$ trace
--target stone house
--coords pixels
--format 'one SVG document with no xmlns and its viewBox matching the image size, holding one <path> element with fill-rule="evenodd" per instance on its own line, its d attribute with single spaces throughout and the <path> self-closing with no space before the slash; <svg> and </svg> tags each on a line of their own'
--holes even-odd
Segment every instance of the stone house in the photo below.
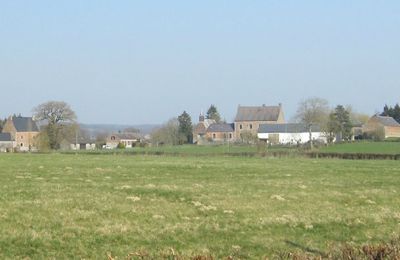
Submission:
<svg viewBox="0 0 400 260">
<path fill-rule="evenodd" d="M 234 139 L 234 124 L 222 123 L 214 123 L 209 126 L 206 131 L 206 139 L 207 141 L 220 142 L 233 141 Z"/>
<path fill-rule="evenodd" d="M 211 125 L 216 123 L 215 120 L 211 119 L 206 119 L 204 115 L 202 114 L 200 114 L 199 118 L 199 122 L 193 129 L 193 143 L 196 144 L 201 144 L 207 142 L 207 138 L 206 137 L 207 130 L 210 126 Z"/>
<path fill-rule="evenodd" d="M 11 139 L 16 142 L 16 149 L 20 151 L 28 151 L 36 149 L 36 138 L 39 134 L 39 129 L 36 123 L 32 117 L 13 116 L 8 118 L 3 128 L 2 133 L 8 133 L 11 135 Z"/>
<path fill-rule="evenodd" d="M 387 116 L 381 116 L 377 114 L 373 116 L 372 116 L 363 127 L 363 133 L 369 135 L 381 135 L 383 139 L 384 138 L 400 138 L 400 124 L 395 120 L 391 117 Z"/>
<path fill-rule="evenodd" d="M 254 136 L 257 136 L 260 124 L 281 124 L 285 123 L 284 115 L 281 103 L 277 106 L 268 106 L 264 105 L 260 106 L 238 106 L 237 112 L 234 123 L 234 137 L 236 140 L 240 140 L 243 133 L 248 133 Z"/>
<path fill-rule="evenodd" d="M 307 125 L 303 124 L 291 123 L 286 124 L 264 124 L 260 125 L 258 132 L 258 138 L 272 144 L 301 144 L 306 143 L 310 141 L 309 128 Z M 325 143 L 328 141 L 325 135 L 321 130 L 319 126 L 313 125 L 311 128 L 311 136 L 312 140 L 318 140 Z"/>
</svg>

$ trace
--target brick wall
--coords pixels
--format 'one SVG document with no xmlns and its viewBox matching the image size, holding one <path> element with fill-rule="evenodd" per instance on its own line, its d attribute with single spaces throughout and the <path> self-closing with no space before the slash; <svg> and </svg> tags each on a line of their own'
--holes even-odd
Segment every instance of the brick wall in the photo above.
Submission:
<svg viewBox="0 0 400 260">
<path fill-rule="evenodd" d="M 224 141 L 233 140 L 234 136 L 234 133 L 232 132 L 207 132 L 206 135 L 206 140 L 220 141 Z"/>
<path fill-rule="evenodd" d="M 385 138 L 400 138 L 400 127 L 385 127 Z"/>
</svg>

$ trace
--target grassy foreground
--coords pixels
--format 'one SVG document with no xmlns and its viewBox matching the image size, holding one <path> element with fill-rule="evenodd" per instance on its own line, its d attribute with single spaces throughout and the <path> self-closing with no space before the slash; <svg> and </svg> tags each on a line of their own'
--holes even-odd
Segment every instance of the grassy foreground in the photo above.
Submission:
<svg viewBox="0 0 400 260">
<path fill-rule="evenodd" d="M 338 153 L 348 153 L 371 154 L 400 154 L 400 142 L 370 142 L 364 141 L 366 142 L 358 142 L 338 144 L 331 145 L 320 149 L 321 152 Z"/>
<path fill-rule="evenodd" d="M 29 257 L 33 259 L 54 258 L 106 258 L 106 253 L 123 260 L 129 253 L 141 251 L 156 256 L 172 249 L 182 255 L 191 256 L 198 254 L 209 255 L 219 258 L 231 255 L 243 258 L 259 258 L 285 251 L 307 250 L 324 251 L 343 242 L 358 244 L 388 240 L 400 232 L 400 163 L 396 161 L 365 161 L 212 157 L 166 157 L 148 156 L 7 154 L 0 156 L 0 259 Z"/>
</svg>

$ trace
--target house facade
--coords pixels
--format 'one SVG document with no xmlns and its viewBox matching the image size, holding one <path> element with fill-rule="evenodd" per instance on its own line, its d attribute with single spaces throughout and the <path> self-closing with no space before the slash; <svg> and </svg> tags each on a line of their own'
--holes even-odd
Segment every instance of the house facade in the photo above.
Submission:
<svg viewBox="0 0 400 260">
<path fill-rule="evenodd" d="M 113 149 L 117 148 L 119 144 L 123 144 L 125 148 L 131 148 L 135 146 L 136 146 L 136 144 L 140 143 L 141 139 L 140 135 L 139 135 L 135 133 L 116 133 L 112 134 L 107 137 L 106 144 L 105 148 L 109 149 Z"/>
<path fill-rule="evenodd" d="M 36 139 L 39 134 L 39 129 L 36 123 L 31 117 L 13 116 L 8 118 L 3 128 L 2 133 L 8 133 L 11 135 L 11 139 L 15 142 L 15 148 L 20 151 L 28 151 L 36 149 Z"/>
<path fill-rule="evenodd" d="M 206 138 L 208 141 L 217 142 L 229 142 L 234 140 L 234 124 L 222 123 L 214 123 L 216 124 L 211 124 L 208 128 L 206 132 Z"/>
<path fill-rule="evenodd" d="M 284 115 L 281 103 L 277 106 L 268 106 L 264 105 L 260 106 L 238 106 L 237 112 L 234 123 L 234 135 L 236 140 L 240 140 L 243 133 L 248 133 L 255 136 L 259 133 L 258 132 L 260 125 L 265 124 L 281 124 L 285 123 Z"/>
<path fill-rule="evenodd" d="M 400 138 L 400 124 L 395 120 L 391 117 L 387 116 L 373 115 L 367 122 L 363 127 L 363 133 L 368 135 L 372 135 L 376 134 L 378 135 L 382 135 L 383 138 Z"/>
<path fill-rule="evenodd" d="M 207 138 L 206 136 L 207 130 L 210 126 L 211 125 L 216 123 L 215 120 L 211 119 L 206 119 L 204 115 L 200 114 L 198 124 L 194 127 L 193 132 L 193 143 L 197 144 L 201 144 L 207 142 Z"/>
<path fill-rule="evenodd" d="M 272 144 L 301 144 L 309 142 L 310 140 L 309 128 L 303 124 L 295 124 L 290 123 L 286 124 L 264 124 L 260 125 L 258 132 L 258 138 Z M 319 126 L 315 125 L 311 127 L 311 136 L 312 140 L 318 140 L 322 142 L 326 143 L 327 141 L 326 135 L 322 132 Z"/>
</svg>

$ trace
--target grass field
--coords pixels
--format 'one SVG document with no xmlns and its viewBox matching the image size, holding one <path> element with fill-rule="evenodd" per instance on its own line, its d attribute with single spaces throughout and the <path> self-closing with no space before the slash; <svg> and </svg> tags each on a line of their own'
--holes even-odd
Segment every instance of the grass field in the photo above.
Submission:
<svg viewBox="0 0 400 260">
<path fill-rule="evenodd" d="M 324 147 L 320 149 L 321 152 L 338 153 L 357 153 L 364 154 L 362 153 L 375 154 L 400 154 L 400 142 L 356 142 L 352 143 L 347 143 L 331 145 L 327 147 Z"/>
<path fill-rule="evenodd" d="M 295 147 L 275 146 L 267 147 L 261 144 L 259 145 L 236 145 L 232 144 L 216 145 L 189 145 L 163 146 L 155 147 L 157 146 L 145 147 L 138 147 L 123 149 L 107 149 L 90 151 L 82 150 L 78 153 L 91 154 L 147 154 L 151 155 L 158 154 L 168 155 L 195 156 L 203 156 L 226 155 L 234 155 L 253 154 L 257 154 L 270 151 L 273 152 L 297 152 L 297 148 Z M 65 151 L 65 153 L 71 153 L 69 154 L 77 153 L 74 151 Z"/>
<path fill-rule="evenodd" d="M 400 163 L 396 161 L 366 161 L 252 158 L 214 156 L 210 157 L 128 156 L 116 155 L 1 154 L 0 159 L 0 259 L 30 258 L 35 259 L 52 258 L 105 259 L 106 253 L 123 260 L 129 253 L 141 251 L 156 257 L 172 249 L 182 255 L 210 254 L 218 258 L 234 255 L 238 257 L 258 259 L 263 256 L 271 256 L 278 252 L 311 249 L 323 252 L 331 247 L 345 242 L 357 244 L 368 242 L 386 241 L 400 232 Z"/>
</svg>

